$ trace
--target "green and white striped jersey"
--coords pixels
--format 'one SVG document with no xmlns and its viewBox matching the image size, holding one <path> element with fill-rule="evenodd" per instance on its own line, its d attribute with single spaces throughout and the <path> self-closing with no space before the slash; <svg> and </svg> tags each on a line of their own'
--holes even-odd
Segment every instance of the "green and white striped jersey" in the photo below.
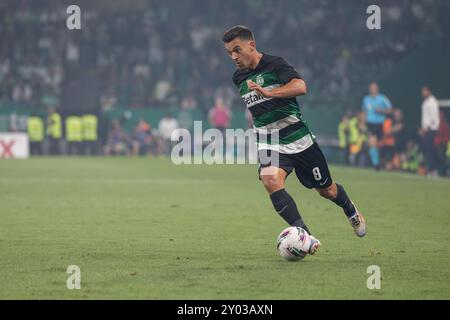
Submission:
<svg viewBox="0 0 450 320">
<path fill-rule="evenodd" d="M 260 95 L 255 91 L 249 91 L 247 84 L 247 80 L 251 80 L 263 87 L 269 89 L 278 87 L 283 85 L 295 78 L 301 78 L 297 71 L 282 58 L 262 53 L 264 54 L 255 69 L 236 70 L 233 76 L 233 82 L 238 87 L 241 96 L 253 118 L 254 130 L 256 134 L 258 150 L 265 150 L 267 149 L 276 150 L 281 153 L 290 154 L 302 152 L 312 145 L 315 139 L 307 124 L 303 119 L 296 98 L 266 98 Z M 272 138 L 275 132 L 278 132 L 278 143 Z"/>
</svg>

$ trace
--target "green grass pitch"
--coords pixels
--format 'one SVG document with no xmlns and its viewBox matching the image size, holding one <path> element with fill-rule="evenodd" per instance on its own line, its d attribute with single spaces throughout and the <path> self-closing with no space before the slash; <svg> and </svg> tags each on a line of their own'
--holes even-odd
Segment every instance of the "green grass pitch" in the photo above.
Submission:
<svg viewBox="0 0 450 320">
<path fill-rule="evenodd" d="M 270 201 L 257 178 L 256 165 L 173 165 L 169 159 L 119 158 L 41 158 L 19 161 L 0 161 L 0 299 L 301 299 L 450 299 L 450 180 L 439 179 L 433 180 L 410 175 L 331 166 L 333 179 L 341 183 L 366 217 L 369 232 L 363 240 L 356 237 L 340 208 L 300 185 L 294 175 L 288 178 L 287 188 L 296 200 L 306 222 L 323 245 L 316 256 L 308 256 L 301 262 L 288 262 L 277 256 L 275 239 L 286 223 L 273 211 Z M 68 265 L 78 265 L 81 270 L 81 290 L 69 290 L 66 286 Z M 369 265 L 378 265 L 381 270 L 381 290 L 369 290 L 366 285 Z"/>
</svg>

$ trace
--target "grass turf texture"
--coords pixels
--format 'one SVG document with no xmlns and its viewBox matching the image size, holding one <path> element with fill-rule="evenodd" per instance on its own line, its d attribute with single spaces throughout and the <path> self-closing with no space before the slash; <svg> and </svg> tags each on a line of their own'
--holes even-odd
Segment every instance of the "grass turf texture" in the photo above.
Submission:
<svg viewBox="0 0 450 320">
<path fill-rule="evenodd" d="M 322 249 L 314 256 L 308 256 L 301 262 L 288 262 L 277 256 L 275 239 L 286 224 L 275 212 L 257 177 L 255 165 L 175 166 L 168 159 L 86 158 L 43 158 L 21 161 L 0 161 L 0 299 L 9 299 L 303 299 L 387 299 L 450 298 L 450 180 L 434 180 L 403 174 L 337 167 L 331 167 L 334 180 L 341 182 L 364 214 L 368 223 L 368 234 L 363 240 L 356 237 L 340 208 L 300 185 L 294 175 L 288 178 L 287 189 L 296 200 L 303 216 L 312 231 L 322 242 Z M 66 268 L 73 263 L 81 268 L 81 290 L 67 290 L 66 285 Z M 368 290 L 366 283 L 369 276 L 366 272 L 369 265 L 380 265 L 382 275 L 381 290 Z"/>
</svg>

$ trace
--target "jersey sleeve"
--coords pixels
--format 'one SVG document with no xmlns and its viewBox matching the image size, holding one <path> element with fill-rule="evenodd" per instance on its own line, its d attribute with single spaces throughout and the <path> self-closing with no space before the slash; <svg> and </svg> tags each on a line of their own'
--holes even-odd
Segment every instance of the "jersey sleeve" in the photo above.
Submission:
<svg viewBox="0 0 450 320">
<path fill-rule="evenodd" d="M 388 109 L 392 109 L 392 105 L 390 101 L 387 97 L 383 95 L 382 98 L 383 96 L 383 103 L 385 108 Z"/>
<path fill-rule="evenodd" d="M 287 83 L 293 79 L 302 79 L 302 78 L 296 70 L 284 59 L 280 57 L 280 58 L 277 59 L 276 64 L 275 70 L 278 76 L 278 77 L 283 84 Z"/>
</svg>

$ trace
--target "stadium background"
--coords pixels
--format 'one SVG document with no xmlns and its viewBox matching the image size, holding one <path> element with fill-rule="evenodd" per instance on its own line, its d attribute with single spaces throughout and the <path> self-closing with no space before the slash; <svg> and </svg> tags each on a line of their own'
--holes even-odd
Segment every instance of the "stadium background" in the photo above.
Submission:
<svg viewBox="0 0 450 320">
<path fill-rule="evenodd" d="M 288 263 L 277 255 L 275 238 L 287 225 L 276 213 L 257 177 L 255 165 L 176 165 L 167 157 L 56 157 L 46 156 L 20 160 L 0 159 L 0 299 L 401 299 L 450 299 L 450 224 L 449 179 L 331 165 L 333 180 L 343 184 L 368 222 L 368 236 L 358 240 L 344 216 L 333 203 L 321 200 L 317 193 L 301 187 L 293 176 L 286 183 L 312 233 L 323 242 L 320 252 L 297 263 Z M 338 122 L 348 110 L 359 111 L 369 82 L 375 79 L 394 105 L 404 111 L 407 134 L 415 138 L 420 125 L 421 85 L 428 83 L 438 99 L 450 99 L 449 81 L 450 8 L 448 0 L 349 1 L 301 0 L 289 1 L 243 0 L 173 1 L 115 0 L 75 1 L 81 8 L 82 30 L 67 30 L 66 23 L 68 1 L 0 0 L 0 132 L 27 131 L 27 118 L 36 113 L 46 120 L 48 107 L 57 107 L 63 118 L 90 113 L 99 116 L 99 141 L 105 145 L 114 119 L 118 119 L 130 135 L 142 117 L 157 129 L 159 120 L 169 109 L 184 128 L 192 125 L 193 120 L 203 120 L 203 127 L 208 128 L 207 116 L 219 96 L 232 108 L 232 127 L 247 127 L 245 108 L 232 83 L 233 64 L 224 51 L 221 37 L 224 30 L 235 24 L 245 24 L 254 30 L 260 50 L 285 57 L 298 69 L 308 84 L 310 92 L 299 100 L 303 112 L 332 163 L 343 160 L 334 154 L 338 133 Z M 382 9 L 382 31 L 366 29 L 367 5 L 378 4 Z M 375 265 L 381 267 L 381 290 L 369 290 L 367 267 Z M 81 290 L 69 290 L 67 267 L 77 264 L 81 271 Z"/>
<path fill-rule="evenodd" d="M 121 1 L 80 1 L 82 29 L 70 31 L 65 28 L 67 1 L 3 1 L 0 5 L 0 35 L 4 44 L 0 52 L 0 131 L 26 131 L 26 118 L 33 113 L 46 117 L 47 107 L 57 107 L 64 120 L 68 115 L 94 114 L 99 117 L 99 141 L 105 145 L 112 119 L 120 119 L 126 131 L 130 133 L 142 117 L 154 128 L 169 109 L 181 125 L 191 130 L 193 120 L 205 120 L 217 97 L 222 97 L 232 110 L 231 128 L 247 127 L 244 108 L 231 81 L 233 66 L 226 55 L 220 40 L 223 31 L 233 25 L 245 22 L 255 33 L 258 47 L 262 51 L 286 57 L 299 71 L 309 85 L 308 95 L 300 99 L 303 113 L 317 136 L 324 141 L 336 141 L 338 124 L 342 115 L 349 110 L 358 111 L 370 81 L 378 80 L 382 91 L 392 100 L 394 106 L 403 110 L 407 135 L 414 136 L 420 123 L 421 86 L 428 82 L 437 98 L 450 99 L 449 19 L 450 5 L 445 1 L 426 0 L 375 1 L 382 7 L 382 30 L 369 31 L 366 26 L 366 8 L 374 1 L 279 1 L 257 0 L 233 1 L 154 1 L 138 0 L 125 3 Z"/>
</svg>

